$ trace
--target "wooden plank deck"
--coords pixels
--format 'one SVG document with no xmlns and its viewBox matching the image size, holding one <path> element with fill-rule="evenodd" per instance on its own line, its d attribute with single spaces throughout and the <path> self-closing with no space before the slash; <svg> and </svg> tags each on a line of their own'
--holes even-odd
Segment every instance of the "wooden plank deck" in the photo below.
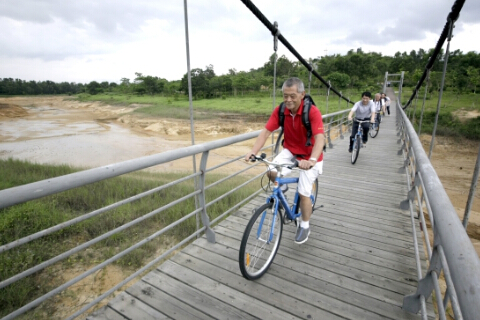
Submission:
<svg viewBox="0 0 480 320">
<path fill-rule="evenodd" d="M 416 272 L 411 225 L 409 213 L 400 209 L 399 204 L 407 195 L 406 175 L 398 171 L 403 165 L 403 157 L 398 155 L 397 133 L 393 115 L 384 119 L 378 136 L 374 139 L 370 138 L 366 148 L 362 149 L 356 164 L 351 165 L 347 136 L 342 140 L 334 141 L 334 147 L 326 151 L 323 175 L 319 177 L 319 195 L 311 223 L 311 235 L 306 243 L 298 245 L 293 242 L 295 226 L 291 224 L 285 226 L 281 245 L 273 264 L 265 275 L 255 282 L 243 279 L 238 266 L 238 253 L 242 234 L 253 209 L 264 202 L 264 196 L 259 197 L 215 227 L 216 244 L 208 243 L 204 237 L 195 241 L 111 301 L 104 307 L 90 315 L 88 319 L 289 319 L 420 319 L 418 315 L 409 314 L 401 309 L 404 296 L 416 291 Z M 429 318 L 435 318 L 430 300 L 428 304 Z M 420 242 L 420 251 L 424 262 L 423 246 Z"/>
</svg>

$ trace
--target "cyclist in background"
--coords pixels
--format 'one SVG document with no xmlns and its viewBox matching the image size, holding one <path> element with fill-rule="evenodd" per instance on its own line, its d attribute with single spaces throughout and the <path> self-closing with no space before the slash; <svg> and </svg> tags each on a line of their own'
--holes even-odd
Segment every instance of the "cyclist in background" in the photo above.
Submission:
<svg viewBox="0 0 480 320">
<path fill-rule="evenodd" d="M 380 93 L 376 93 L 375 96 L 374 105 L 375 103 L 376 119 L 377 123 L 380 123 L 380 113 L 381 111 L 384 116 L 385 112 L 386 106 L 385 100 L 386 99 L 382 98 Z"/>
<path fill-rule="evenodd" d="M 298 190 L 300 197 L 300 207 L 302 215 L 302 219 L 297 230 L 295 237 L 295 241 L 298 245 L 308 240 L 310 232 L 309 220 L 313 209 L 310 197 L 313 184 L 323 169 L 323 162 L 324 130 L 322 116 L 318 108 L 312 105 L 309 114 L 309 120 L 311 124 L 312 137 L 311 138 L 311 145 L 307 147 L 307 129 L 303 126 L 302 119 L 302 113 L 304 105 L 305 89 L 303 82 L 298 78 L 294 77 L 286 80 L 282 87 L 283 95 L 283 99 L 286 106 L 285 110 L 284 129 L 284 149 L 275 157 L 274 162 L 284 164 L 289 163 L 293 164 L 296 158 L 300 170 L 298 186 Z M 254 144 L 252 150 L 244 156 L 247 162 L 252 155 L 256 155 L 264 145 L 271 133 L 280 127 L 279 114 L 279 106 L 277 106 L 272 113 L 265 127 L 261 132 Z M 276 169 L 273 167 L 269 169 L 268 176 L 271 181 L 275 181 L 277 174 Z"/>
<path fill-rule="evenodd" d="M 353 107 L 350 112 L 347 119 L 351 121 L 354 113 L 357 120 L 370 120 L 371 123 L 375 123 L 375 105 L 371 99 L 371 93 L 367 91 L 362 93 L 362 100 L 358 101 Z M 353 142 L 355 135 L 357 132 L 359 123 L 353 120 L 352 133 L 350 139 L 350 143 L 349 147 L 348 152 L 352 153 Z M 364 145 L 367 143 L 368 139 L 369 124 L 367 122 L 363 123 L 362 122 L 363 134 L 362 140 Z"/>
<path fill-rule="evenodd" d="M 389 116 L 390 114 L 390 106 L 391 100 L 388 96 L 387 97 L 385 93 L 382 93 L 381 96 L 384 100 L 385 98 L 386 110 L 388 113 Z"/>
</svg>

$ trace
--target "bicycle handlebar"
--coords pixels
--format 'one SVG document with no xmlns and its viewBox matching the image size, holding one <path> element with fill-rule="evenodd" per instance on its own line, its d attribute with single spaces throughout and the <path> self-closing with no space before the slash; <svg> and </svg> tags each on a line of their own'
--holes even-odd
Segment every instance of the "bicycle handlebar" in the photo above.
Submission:
<svg viewBox="0 0 480 320">
<path fill-rule="evenodd" d="M 354 121 L 359 123 L 370 122 L 370 120 L 363 120 L 351 119 Z"/>
<path fill-rule="evenodd" d="M 272 165 L 276 167 L 285 167 L 289 169 L 293 169 L 298 167 L 298 161 L 294 161 L 296 162 L 293 164 L 288 163 L 282 164 L 275 163 L 266 159 L 266 154 L 264 153 L 262 153 L 260 157 L 252 154 L 250 158 L 250 161 L 253 162 L 259 160 L 257 161 L 261 161 L 269 165 Z"/>
</svg>

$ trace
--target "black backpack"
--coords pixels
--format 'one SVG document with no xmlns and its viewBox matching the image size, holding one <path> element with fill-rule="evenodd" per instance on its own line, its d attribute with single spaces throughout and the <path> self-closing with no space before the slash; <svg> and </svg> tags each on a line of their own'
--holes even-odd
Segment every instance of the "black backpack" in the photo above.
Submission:
<svg viewBox="0 0 480 320">
<path fill-rule="evenodd" d="M 304 98 L 304 105 L 302 113 L 302 121 L 304 126 L 307 130 L 307 139 L 306 146 L 310 146 L 312 145 L 311 140 L 312 133 L 311 126 L 309 119 L 309 114 L 311 106 L 315 104 L 312 98 L 309 94 L 306 94 Z M 284 112 L 285 110 L 285 104 L 283 101 L 280 105 L 279 110 L 279 124 L 281 128 L 282 126 L 282 133 L 283 131 L 284 122 L 285 116 Z M 282 140 L 282 144 L 283 146 L 283 142 Z"/>
</svg>

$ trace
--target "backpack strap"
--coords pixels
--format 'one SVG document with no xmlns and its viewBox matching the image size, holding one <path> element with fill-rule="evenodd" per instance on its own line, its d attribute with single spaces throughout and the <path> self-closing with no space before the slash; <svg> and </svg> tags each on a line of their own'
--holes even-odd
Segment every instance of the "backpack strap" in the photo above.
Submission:
<svg viewBox="0 0 480 320">
<path fill-rule="evenodd" d="M 282 131 L 283 129 L 285 116 L 284 111 L 285 113 L 285 104 L 286 103 L 282 102 L 279 107 L 279 126 L 282 127 Z"/>
<path fill-rule="evenodd" d="M 311 140 L 312 135 L 311 124 L 309 120 L 309 114 L 311 106 L 314 105 L 313 99 L 312 99 L 310 95 L 306 94 L 304 98 L 304 105 L 302 113 L 302 121 L 307 131 L 307 139 L 306 146 L 310 146 L 312 145 Z"/>
</svg>

